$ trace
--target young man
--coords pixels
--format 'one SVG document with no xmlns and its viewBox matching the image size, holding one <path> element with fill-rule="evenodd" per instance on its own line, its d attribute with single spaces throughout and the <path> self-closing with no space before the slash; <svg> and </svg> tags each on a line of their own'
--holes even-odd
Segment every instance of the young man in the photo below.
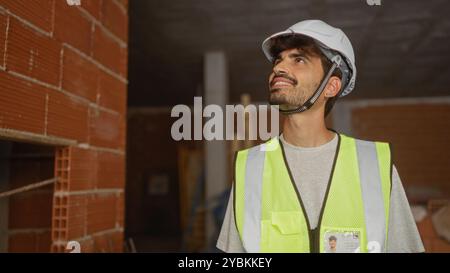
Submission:
<svg viewBox="0 0 450 273">
<path fill-rule="evenodd" d="M 331 234 L 338 235 L 347 252 L 423 252 L 424 249 L 398 174 L 392 163 L 389 144 L 359 140 L 335 132 L 326 128 L 325 119 L 337 98 L 347 95 L 353 90 L 356 77 L 356 69 L 353 48 L 347 36 L 340 30 L 318 20 L 307 20 L 295 24 L 287 30 L 272 35 L 263 42 L 263 52 L 274 65 L 269 79 L 269 101 L 285 115 L 281 135 L 263 144 L 236 153 L 233 190 L 217 244 L 218 248 L 226 252 L 326 252 Z"/>
</svg>

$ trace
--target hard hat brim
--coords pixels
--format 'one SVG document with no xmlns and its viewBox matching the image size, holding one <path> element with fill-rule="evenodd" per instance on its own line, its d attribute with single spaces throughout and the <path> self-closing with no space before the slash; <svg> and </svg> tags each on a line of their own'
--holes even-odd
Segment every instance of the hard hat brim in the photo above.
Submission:
<svg viewBox="0 0 450 273">
<path fill-rule="evenodd" d="M 304 34 L 296 33 L 292 31 L 286 30 L 287 31 L 282 31 L 274 34 L 264 40 L 262 44 L 262 49 L 267 59 L 272 62 L 274 56 L 271 56 L 270 51 L 270 45 L 271 47 L 270 41 L 275 38 L 283 36 L 295 35 L 298 36 L 304 36 L 312 39 L 317 45 L 327 49 L 329 49 L 328 47 L 313 37 L 306 34 Z"/>
</svg>

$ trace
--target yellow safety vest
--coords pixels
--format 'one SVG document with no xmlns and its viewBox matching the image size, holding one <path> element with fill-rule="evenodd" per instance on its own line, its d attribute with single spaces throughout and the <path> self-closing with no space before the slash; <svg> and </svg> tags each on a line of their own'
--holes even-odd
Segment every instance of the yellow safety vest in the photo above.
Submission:
<svg viewBox="0 0 450 273">
<path fill-rule="evenodd" d="M 246 252 L 335 252 L 386 252 L 390 199 L 392 164 L 389 143 L 362 141 L 338 133 L 338 143 L 332 169 L 320 215 L 317 228 L 312 230 L 302 201 L 287 164 L 283 146 L 278 137 L 274 138 L 263 144 L 237 152 L 235 159 L 234 209 L 236 226 Z M 331 243 L 333 239 L 337 247 L 333 248 Z"/>
</svg>

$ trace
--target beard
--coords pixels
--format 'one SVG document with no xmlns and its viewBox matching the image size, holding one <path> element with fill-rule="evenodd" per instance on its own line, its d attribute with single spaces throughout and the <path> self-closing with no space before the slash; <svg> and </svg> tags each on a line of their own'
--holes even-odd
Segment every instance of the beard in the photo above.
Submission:
<svg viewBox="0 0 450 273">
<path fill-rule="evenodd" d="M 283 105 L 298 106 L 302 105 L 307 101 L 309 92 L 298 86 L 289 87 L 273 88 L 270 90 L 269 99 L 269 103 L 272 105 Z"/>
<path fill-rule="evenodd" d="M 295 79 L 293 86 L 273 87 L 269 87 L 269 103 L 272 105 L 279 105 L 280 109 L 291 110 L 300 107 L 306 103 L 314 93 L 317 89 L 320 84 L 320 81 L 314 81 L 307 83 L 303 82 L 302 86 Z"/>
</svg>

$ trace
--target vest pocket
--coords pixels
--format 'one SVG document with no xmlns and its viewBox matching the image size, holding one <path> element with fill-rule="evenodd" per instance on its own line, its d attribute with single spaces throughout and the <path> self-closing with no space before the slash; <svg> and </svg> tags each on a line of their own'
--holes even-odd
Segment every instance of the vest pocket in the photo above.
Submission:
<svg viewBox="0 0 450 273">
<path fill-rule="evenodd" d="M 307 252 L 309 247 L 308 242 L 308 236 L 306 224 L 302 218 L 302 214 L 297 211 L 285 211 L 281 212 L 271 212 L 271 220 L 261 220 L 261 250 L 268 252 Z"/>
</svg>

